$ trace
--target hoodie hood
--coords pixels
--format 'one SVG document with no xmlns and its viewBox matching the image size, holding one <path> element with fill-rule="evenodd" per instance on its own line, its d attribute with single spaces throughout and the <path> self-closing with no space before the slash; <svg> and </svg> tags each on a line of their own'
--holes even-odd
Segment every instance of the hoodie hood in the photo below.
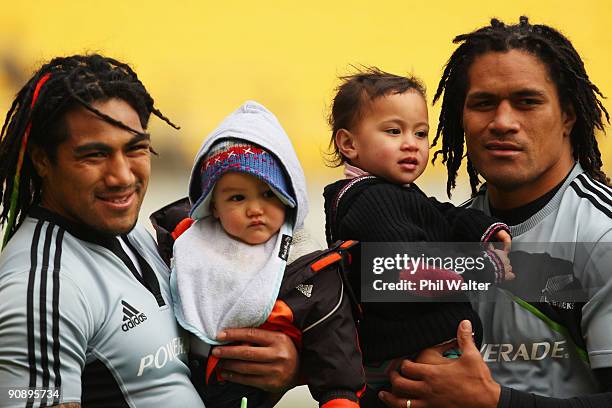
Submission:
<svg viewBox="0 0 612 408">
<path fill-rule="evenodd" d="M 195 208 L 195 212 L 203 215 L 175 241 L 173 264 L 170 285 L 175 315 L 179 324 L 205 342 L 218 345 L 217 334 L 224 329 L 238 327 L 258 327 L 268 318 L 276 301 L 282 281 L 294 233 L 302 227 L 307 210 L 305 177 L 289 138 L 274 115 L 259 103 L 248 101 L 227 117 L 207 138 L 198 152 L 192 171 L 189 187 L 189 195 L 192 206 L 197 203 L 202 211 L 213 188 L 216 160 L 223 160 L 214 153 L 219 143 L 226 147 L 226 141 L 240 141 L 259 147 L 275 158 L 276 165 L 262 173 L 276 175 L 265 179 L 278 189 L 278 193 L 287 192 L 291 195 L 294 206 L 277 233 L 263 244 L 250 245 L 229 236 L 218 220 Z M 237 171 L 252 172 L 259 164 L 270 163 L 270 158 L 264 158 L 263 153 L 259 160 L 253 163 L 247 160 L 231 163 Z M 202 183 L 202 164 L 214 167 L 210 172 L 204 171 L 208 178 Z M 239 154 L 250 157 L 245 151 L 241 150 Z M 286 177 L 279 177 L 283 171 Z M 228 167 L 218 167 L 225 171 Z M 206 194 L 203 198 L 203 187 Z M 284 183 L 278 183 L 285 178 Z"/>
<path fill-rule="evenodd" d="M 295 219 L 294 228 L 298 229 L 303 227 L 304 220 L 308 212 L 305 176 L 294 149 L 289 138 L 276 117 L 265 106 L 253 101 L 247 101 L 235 111 L 225 118 L 221 124 L 209 134 L 197 153 L 191 173 L 189 185 L 189 198 L 192 205 L 198 201 L 202 194 L 202 187 L 200 182 L 203 160 L 215 143 L 224 139 L 240 139 L 260 146 L 276 157 L 283 167 L 287 177 L 287 181 L 292 190 L 297 203 L 295 210 Z"/>
</svg>

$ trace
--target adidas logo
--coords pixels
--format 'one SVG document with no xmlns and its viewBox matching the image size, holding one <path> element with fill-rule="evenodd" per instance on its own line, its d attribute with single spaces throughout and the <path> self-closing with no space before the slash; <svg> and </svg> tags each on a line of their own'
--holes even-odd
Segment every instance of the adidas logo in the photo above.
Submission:
<svg viewBox="0 0 612 408">
<path fill-rule="evenodd" d="M 308 285 L 304 284 L 300 284 L 295 288 L 301 293 L 308 298 L 310 298 L 312 294 L 313 285 L 311 284 Z"/>
<path fill-rule="evenodd" d="M 121 303 L 123 307 L 123 323 L 121 327 L 124 332 L 126 332 L 140 324 L 148 319 L 145 314 L 140 312 L 132 306 L 122 299 Z"/>
</svg>

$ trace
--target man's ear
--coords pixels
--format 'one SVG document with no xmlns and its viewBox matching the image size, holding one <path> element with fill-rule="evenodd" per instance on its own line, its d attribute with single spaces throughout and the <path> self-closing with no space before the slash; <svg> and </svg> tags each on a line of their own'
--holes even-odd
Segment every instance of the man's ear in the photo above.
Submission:
<svg viewBox="0 0 612 408">
<path fill-rule="evenodd" d="M 350 160 L 354 160 L 358 158 L 358 154 L 356 148 L 354 135 L 346 129 L 340 129 L 336 131 L 335 138 L 335 142 L 338 149 L 343 156 Z"/>
<path fill-rule="evenodd" d="M 47 154 L 42 148 L 36 145 L 32 145 L 29 149 L 29 154 L 32 162 L 34 166 L 36 172 L 41 178 L 45 177 L 51 164 Z"/>
<path fill-rule="evenodd" d="M 564 136 L 570 136 L 571 132 L 576 121 L 576 115 L 575 110 L 572 104 L 568 104 L 568 105 L 563 111 L 563 118 Z"/>
</svg>

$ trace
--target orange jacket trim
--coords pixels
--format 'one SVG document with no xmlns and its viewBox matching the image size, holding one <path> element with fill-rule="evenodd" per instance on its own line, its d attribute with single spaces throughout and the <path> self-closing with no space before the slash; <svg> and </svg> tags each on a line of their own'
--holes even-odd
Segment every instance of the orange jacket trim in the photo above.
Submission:
<svg viewBox="0 0 612 408">
<path fill-rule="evenodd" d="M 327 402 L 322 405 L 321 408 L 359 408 L 359 403 L 352 401 L 348 399 L 343 399 L 337 398 L 339 399 L 334 399 Z"/>
<path fill-rule="evenodd" d="M 266 321 L 259 327 L 266 330 L 279 331 L 284 333 L 290 337 L 299 351 L 302 347 L 302 332 L 292 324 L 294 320 L 293 312 L 289 306 L 282 300 L 276 300 L 272 312 Z"/>
<path fill-rule="evenodd" d="M 175 240 L 187 230 L 195 221 L 194 219 L 189 218 L 185 218 L 178 223 L 175 228 L 172 232 L 171 235 L 174 240 Z"/>
<path fill-rule="evenodd" d="M 342 259 L 341 255 L 337 253 L 332 253 L 315 262 L 311 265 L 311 269 L 315 272 L 319 272 L 319 271 L 336 262 Z"/>
</svg>

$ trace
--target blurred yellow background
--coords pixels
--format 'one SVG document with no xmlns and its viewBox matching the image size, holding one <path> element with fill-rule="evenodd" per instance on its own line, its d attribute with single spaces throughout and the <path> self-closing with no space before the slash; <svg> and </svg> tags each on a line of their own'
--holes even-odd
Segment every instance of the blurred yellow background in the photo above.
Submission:
<svg viewBox="0 0 612 408">
<path fill-rule="evenodd" d="M 151 126 L 159 146 L 170 144 L 184 154 L 188 162 L 205 136 L 226 115 L 246 99 L 255 99 L 267 106 L 277 115 L 291 137 L 308 175 L 332 174 L 323 165 L 321 151 L 326 149 L 329 136 L 325 118 L 338 76 L 351 71 L 350 64 L 374 65 L 394 73 L 414 73 L 425 81 L 432 96 L 444 64 L 453 48 L 451 41 L 454 36 L 486 24 L 492 15 L 514 23 L 520 14 L 527 14 L 533 22 L 542 22 L 555 26 L 568 35 L 582 56 L 592 79 L 606 95 L 612 93 L 612 76 L 608 73 L 612 62 L 612 32 L 608 27 L 612 12 L 607 1 L 566 2 L 556 1 L 514 1 L 503 4 L 481 1 L 444 2 L 372 1 L 241 1 L 211 2 L 179 1 L 170 7 L 169 2 L 81 1 L 56 1 L 4 2 L 0 18 L 0 110 L 6 111 L 13 95 L 39 64 L 53 56 L 96 51 L 127 61 L 134 67 L 164 113 L 182 126 L 181 132 L 173 132 L 154 119 Z M 611 160 L 611 143 L 609 139 L 604 143 L 607 163 Z M 429 113 L 433 128 L 436 124 L 437 106 Z"/>
<path fill-rule="evenodd" d="M 127 62 L 133 66 L 163 112 L 183 128 L 176 132 L 154 118 L 151 123 L 154 143 L 161 156 L 155 160 L 153 177 L 143 214 L 185 194 L 188 174 L 192 158 L 203 139 L 224 117 L 249 98 L 261 102 L 276 114 L 292 139 L 308 178 L 312 212 L 306 226 L 323 241 L 322 187 L 340 176 L 340 170 L 326 168 L 322 158 L 330 140 L 326 119 L 338 76 L 351 72 L 351 65 L 373 65 L 393 73 L 412 73 L 422 78 L 428 87 L 430 102 L 445 63 L 454 48 L 451 41 L 454 36 L 487 24 L 492 16 L 515 24 L 521 14 L 529 15 L 531 21 L 552 25 L 568 36 L 582 57 L 592 80 L 605 95 L 612 95 L 612 31 L 609 27 L 612 15 L 609 1 L 474 1 L 307 1 L 178 1 L 172 5 L 166 1 L 131 2 L 123 1 L 38 1 L 20 2 L 3 0 L 0 14 L 0 111 L 6 112 L 15 93 L 39 65 L 53 56 L 90 52 L 100 52 Z M 419 184 L 430 194 L 445 199 L 445 170 L 439 164 L 428 169 Z M 599 136 L 608 175 L 612 172 L 612 136 Z M 468 197 L 468 188 L 460 188 L 452 199 L 459 203 Z M 437 124 L 437 106 L 429 111 L 433 135 Z M 305 394 L 299 394 L 283 404 L 290 407 Z M 612 104 L 606 99 L 603 104 L 612 112 Z"/>
</svg>

